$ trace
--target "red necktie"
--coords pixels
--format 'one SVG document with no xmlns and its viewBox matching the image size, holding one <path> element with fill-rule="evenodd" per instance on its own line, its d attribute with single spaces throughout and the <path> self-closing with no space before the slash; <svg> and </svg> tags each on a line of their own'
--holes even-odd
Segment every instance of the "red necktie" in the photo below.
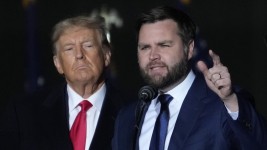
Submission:
<svg viewBox="0 0 267 150">
<path fill-rule="evenodd" d="M 89 102 L 90 101 L 84 100 L 79 104 L 81 106 L 81 110 L 78 114 L 71 128 L 70 133 L 70 137 L 72 141 L 74 150 L 85 150 L 86 136 L 86 114 L 87 110 L 93 105 Z"/>
</svg>

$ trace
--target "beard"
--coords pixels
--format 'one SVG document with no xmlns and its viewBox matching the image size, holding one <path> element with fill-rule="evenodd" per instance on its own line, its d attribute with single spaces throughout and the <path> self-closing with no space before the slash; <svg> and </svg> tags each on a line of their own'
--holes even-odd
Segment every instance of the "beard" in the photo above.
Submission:
<svg viewBox="0 0 267 150">
<path fill-rule="evenodd" d="M 184 56 L 181 60 L 181 61 L 175 64 L 174 66 L 170 67 L 165 64 L 163 65 L 167 66 L 167 71 L 168 71 L 167 75 L 163 76 L 151 76 L 147 73 L 145 69 L 140 68 L 141 75 L 146 83 L 158 89 L 163 89 L 168 87 L 180 81 L 184 76 L 188 74 L 190 66 L 190 64 L 188 60 L 185 58 L 188 58 Z M 147 66 L 146 68 L 148 68 Z"/>
</svg>

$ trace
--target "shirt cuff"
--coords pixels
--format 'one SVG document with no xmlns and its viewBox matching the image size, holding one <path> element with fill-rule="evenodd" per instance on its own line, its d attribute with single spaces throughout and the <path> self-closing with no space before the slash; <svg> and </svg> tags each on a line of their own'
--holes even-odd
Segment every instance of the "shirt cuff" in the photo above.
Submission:
<svg viewBox="0 0 267 150">
<path fill-rule="evenodd" d="M 231 109 L 229 109 L 225 106 L 227 110 L 227 111 L 232 118 L 233 120 L 237 120 L 239 113 L 239 111 L 233 112 L 229 110 Z"/>
</svg>

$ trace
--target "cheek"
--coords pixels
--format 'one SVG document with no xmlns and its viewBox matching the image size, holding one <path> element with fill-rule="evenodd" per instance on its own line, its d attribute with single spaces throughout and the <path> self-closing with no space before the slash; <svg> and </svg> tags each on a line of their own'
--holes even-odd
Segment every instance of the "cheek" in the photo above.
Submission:
<svg viewBox="0 0 267 150">
<path fill-rule="evenodd" d="M 71 70 L 73 63 L 74 59 L 70 57 L 65 57 L 61 59 L 61 65 L 64 72 L 65 72 L 69 70 Z"/>
<path fill-rule="evenodd" d="M 61 57 L 61 62 L 64 64 L 71 64 L 72 62 L 75 58 L 69 55 L 63 55 L 65 56 Z"/>
<path fill-rule="evenodd" d="M 101 71 L 106 65 L 105 61 L 106 61 L 103 55 L 104 54 L 98 53 L 96 53 L 88 57 L 89 62 L 93 65 L 92 66 L 96 67 L 94 68 L 98 70 L 98 72 L 102 72 Z"/>
<path fill-rule="evenodd" d="M 164 59 L 166 64 L 170 67 L 174 66 L 175 65 L 180 62 L 181 62 L 181 61 L 184 57 L 183 53 L 172 53 L 174 54 L 170 54 L 169 57 L 165 57 L 165 59 Z"/>
<path fill-rule="evenodd" d="M 148 59 L 145 57 L 143 56 L 145 55 L 139 55 L 138 53 L 138 63 L 140 67 L 140 68 L 144 68 L 148 63 Z"/>
</svg>

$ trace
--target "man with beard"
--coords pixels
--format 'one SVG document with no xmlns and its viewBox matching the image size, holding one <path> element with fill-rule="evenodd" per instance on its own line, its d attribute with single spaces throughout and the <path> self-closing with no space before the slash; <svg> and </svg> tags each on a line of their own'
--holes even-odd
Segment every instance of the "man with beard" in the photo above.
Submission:
<svg viewBox="0 0 267 150">
<path fill-rule="evenodd" d="M 139 105 L 135 103 L 122 109 L 116 121 L 115 132 L 112 145 L 114 150 L 124 150 L 130 148 L 144 150 L 230 150 L 245 149 L 250 150 L 259 149 L 266 149 L 266 127 L 265 120 L 257 112 L 250 102 L 252 97 L 242 89 L 232 86 L 230 75 L 226 66 L 221 63 L 219 56 L 210 49 L 209 54 L 213 62 L 212 66 L 208 68 L 204 61 L 198 61 L 197 64 L 193 64 L 194 46 L 196 27 L 194 23 L 186 14 L 179 10 L 166 6 L 155 8 L 146 13 L 143 13 L 137 22 L 138 52 L 138 60 L 141 73 L 146 82 L 158 90 L 158 95 L 152 101 L 145 103 L 144 112 L 141 116 L 140 123 L 135 120 L 136 115 Z M 199 72 L 195 73 L 192 68 L 196 65 Z"/>
</svg>

